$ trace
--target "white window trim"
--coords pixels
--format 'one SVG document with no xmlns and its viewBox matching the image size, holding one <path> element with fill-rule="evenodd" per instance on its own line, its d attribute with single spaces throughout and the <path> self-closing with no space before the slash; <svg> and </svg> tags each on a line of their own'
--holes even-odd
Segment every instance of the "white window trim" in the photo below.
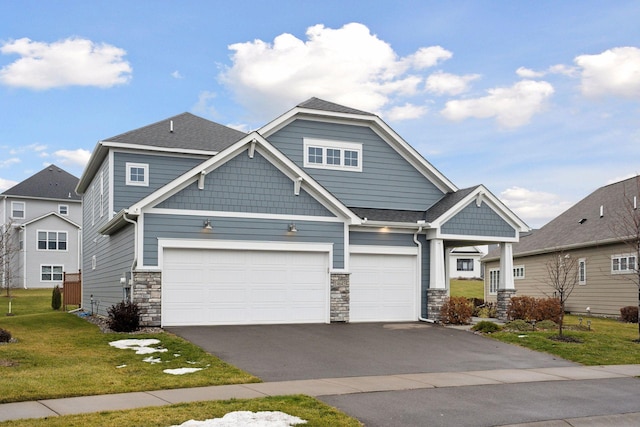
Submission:
<svg viewBox="0 0 640 427">
<path fill-rule="evenodd" d="M 38 229 L 36 232 L 36 250 L 43 252 L 68 252 L 69 248 L 69 233 L 63 230 L 57 231 L 59 230 L 45 230 Z M 59 242 L 58 236 L 63 232 L 67 237 L 65 241 L 66 243 L 66 249 L 63 250 L 59 249 L 48 249 L 49 238 L 48 233 L 56 232 L 56 246 L 58 246 Z M 39 232 L 47 233 L 47 249 L 39 249 Z"/>
<path fill-rule="evenodd" d="M 59 282 L 63 282 L 64 276 L 64 265 L 62 264 L 41 264 L 40 267 L 40 282 L 45 283 Z M 51 267 L 51 280 L 45 280 L 42 278 L 43 272 L 43 267 Z M 60 267 L 61 269 L 61 277 L 59 280 L 53 278 L 54 273 L 53 272 L 53 268 L 56 267 Z"/>
<path fill-rule="evenodd" d="M 63 204 L 59 204 L 58 207 L 58 214 L 65 216 L 68 216 L 69 214 L 69 205 Z M 66 213 L 62 213 L 62 209 L 64 208 L 66 209 Z"/>
<path fill-rule="evenodd" d="M 303 138 L 304 163 L 304 167 L 311 168 L 336 170 L 347 171 L 362 172 L 363 158 L 363 153 L 362 144 L 358 143 L 345 142 L 310 138 Z M 313 163 L 309 162 L 308 147 L 315 147 L 323 149 L 323 163 Z M 341 159 L 340 157 L 341 165 L 329 164 L 326 163 L 326 149 L 333 149 L 340 150 Z M 353 151 L 358 153 L 358 166 L 348 166 L 344 165 L 345 158 L 344 153 L 346 151 Z"/>
<path fill-rule="evenodd" d="M 126 170 L 126 186 L 149 186 L 149 165 L 140 163 L 131 163 L 127 162 L 125 170 Z M 130 173 L 132 168 L 140 168 L 144 170 L 144 181 L 131 181 L 130 177 Z"/>
<path fill-rule="evenodd" d="M 581 285 L 586 285 L 587 281 L 586 260 L 586 258 L 579 258 L 578 263 L 578 284 Z M 580 272 L 581 268 L 582 264 L 584 269 L 583 271 L 584 273 L 582 279 L 584 280 L 581 280 Z"/>
<path fill-rule="evenodd" d="M 489 294 L 492 295 L 497 295 L 497 292 L 499 288 L 499 281 L 500 271 L 499 267 L 494 269 L 490 269 L 488 274 L 489 280 Z M 497 274 L 496 275 L 495 282 L 495 286 L 492 287 L 493 282 L 492 279 L 493 273 Z"/>
<path fill-rule="evenodd" d="M 26 217 L 26 202 L 15 201 L 11 201 L 11 218 L 16 219 L 25 219 Z M 22 205 L 22 209 L 21 209 L 23 216 L 19 217 L 18 216 L 14 216 L 14 212 L 15 210 L 14 205 Z"/>
<path fill-rule="evenodd" d="M 624 254 L 616 254 L 611 256 L 611 274 L 615 275 L 620 274 L 630 274 L 636 272 L 638 268 L 638 260 L 636 254 L 630 253 Z M 614 259 L 621 259 L 626 257 L 627 261 L 627 268 L 623 270 L 613 270 L 613 264 Z M 628 259 L 633 257 L 635 261 L 634 264 L 635 269 L 628 269 Z"/>
<path fill-rule="evenodd" d="M 514 275 L 514 280 L 520 280 L 525 278 L 525 266 L 523 265 L 518 265 L 513 267 Z M 521 269 L 522 271 L 522 275 L 518 275 L 516 272 Z"/>
</svg>

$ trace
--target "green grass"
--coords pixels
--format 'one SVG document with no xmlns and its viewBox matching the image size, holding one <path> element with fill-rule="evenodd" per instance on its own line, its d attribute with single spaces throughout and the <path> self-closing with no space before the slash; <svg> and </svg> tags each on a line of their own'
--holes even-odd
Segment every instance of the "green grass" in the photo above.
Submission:
<svg viewBox="0 0 640 427">
<path fill-rule="evenodd" d="M 585 365 L 592 365 L 640 364 L 640 344 L 633 341 L 638 339 L 638 324 L 622 323 L 616 320 L 591 317 L 587 319 L 583 317 L 582 326 L 586 326 L 587 320 L 591 320 L 591 331 L 564 330 L 562 334 L 580 339 L 583 343 L 571 343 L 561 342 L 549 339 L 550 336 L 557 335 L 557 329 L 552 331 L 520 332 L 501 332 L 490 334 L 492 338 L 508 343 L 514 344 L 534 350 L 549 353 Z M 565 319 L 565 326 L 572 327 L 579 327 L 579 317 L 567 315 Z"/>
<path fill-rule="evenodd" d="M 9 331 L 18 342 L 0 346 L 0 403 L 29 400 L 188 387 L 255 382 L 259 379 L 224 362 L 179 337 L 168 333 L 150 334 L 104 334 L 94 325 L 73 314 L 53 310 L 41 302 L 43 298 L 50 302 L 50 294 L 46 299 L 41 291 L 16 291 L 14 316 L 0 316 L 0 327 Z M 143 361 L 148 355 L 138 355 L 132 350 L 117 349 L 108 345 L 112 340 L 153 338 L 161 340 L 160 346 L 169 350 L 163 353 L 152 353 L 152 357 L 162 359 L 161 363 L 153 364 Z M 164 373 L 163 369 L 173 369 L 182 367 L 199 367 L 205 369 L 186 375 L 172 375 Z M 0 298 L 0 303 L 6 302 L 6 298 Z"/>
<path fill-rule="evenodd" d="M 7 297 L 6 289 L 0 290 L 0 315 L 4 316 L 5 314 L 9 313 L 9 303 L 11 300 L 11 313 L 15 315 L 36 314 L 51 313 L 52 309 L 51 305 L 52 289 L 11 289 L 11 298 Z"/>
<path fill-rule="evenodd" d="M 172 425 L 179 425 L 189 420 L 193 419 L 202 421 L 207 419 L 220 418 L 227 413 L 235 411 L 280 411 L 308 421 L 304 426 L 315 427 L 351 427 L 362 426 L 360 422 L 321 402 L 309 396 L 295 395 L 293 396 L 281 396 L 247 400 L 212 401 L 174 405 L 157 408 L 146 408 L 124 411 L 115 411 L 78 415 L 11 421 L 0 424 L 9 427 L 81 427 L 90 426 L 113 427 L 129 426 L 146 427 L 164 427 Z"/>
<path fill-rule="evenodd" d="M 453 297 L 463 296 L 461 297 L 484 299 L 484 282 L 481 280 L 468 280 L 450 279 L 450 295 Z"/>
</svg>

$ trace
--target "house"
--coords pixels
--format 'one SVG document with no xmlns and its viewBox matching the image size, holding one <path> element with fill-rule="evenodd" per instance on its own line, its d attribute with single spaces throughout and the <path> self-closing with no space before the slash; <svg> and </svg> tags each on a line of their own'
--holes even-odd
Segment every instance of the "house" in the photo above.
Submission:
<svg viewBox="0 0 640 427">
<path fill-rule="evenodd" d="M 77 272 L 80 266 L 82 213 L 81 198 L 75 193 L 79 179 L 53 164 L 39 172 L 0 194 L 0 219 L 3 230 L 3 235 L 7 235 L 7 244 L 2 247 L 6 255 L 1 258 L 7 261 L 0 277 L 3 287 L 50 288 L 62 284 L 64 272 Z"/>
<path fill-rule="evenodd" d="M 565 306 L 568 311 L 618 317 L 622 306 L 638 306 L 638 287 L 634 281 L 638 279 L 638 250 L 622 241 L 621 237 L 628 235 L 638 236 L 637 224 L 633 226 L 637 231 L 625 229 L 625 221 L 631 220 L 640 225 L 640 214 L 637 205 L 640 194 L 640 176 L 601 187 L 580 201 L 543 227 L 526 236 L 521 236 L 520 242 L 513 245 L 513 274 L 517 296 L 554 297 L 554 289 L 548 284 L 549 278 L 546 266 L 551 258 L 559 255 L 576 259 L 576 273 L 578 281 Z M 485 267 L 485 296 L 488 301 L 495 301 L 499 278 L 503 271 L 499 269 L 498 251 L 493 250 L 483 260 Z"/>
<path fill-rule="evenodd" d="M 449 257 L 449 274 L 451 278 L 464 279 L 480 279 L 482 276 L 482 271 L 481 258 L 485 255 L 477 246 L 465 246 L 451 249 Z"/>
<path fill-rule="evenodd" d="M 529 228 L 482 185 L 460 190 L 375 114 L 312 98 L 251 133 L 246 134 L 186 113 L 98 142 L 76 189 L 84 201 L 83 306 L 102 314 L 111 306 L 127 298 L 140 306 L 144 325 L 181 325 L 308 323 L 436 320 L 448 289 L 445 279 L 447 247 L 499 243 L 506 248 L 517 241 L 520 232 Z M 510 296 L 512 283 L 505 282 L 505 296 Z M 504 263 L 510 263 L 510 252 L 505 252 Z"/>
</svg>

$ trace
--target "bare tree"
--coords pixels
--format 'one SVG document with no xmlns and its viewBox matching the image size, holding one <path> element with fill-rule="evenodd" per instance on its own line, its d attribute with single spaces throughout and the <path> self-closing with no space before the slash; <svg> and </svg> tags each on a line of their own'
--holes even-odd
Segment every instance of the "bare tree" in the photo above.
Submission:
<svg viewBox="0 0 640 427">
<path fill-rule="evenodd" d="M 614 220 L 611 226 L 611 231 L 618 240 L 626 245 L 630 254 L 627 263 L 627 269 L 632 273 L 618 276 L 635 284 L 638 289 L 638 310 L 640 314 L 640 268 L 639 264 L 640 256 L 640 176 L 637 176 L 626 185 L 623 188 L 621 209 L 617 210 L 613 213 Z M 638 324 L 638 340 L 640 343 L 640 318 Z"/>
<path fill-rule="evenodd" d="M 573 291 L 579 280 L 578 273 L 578 260 L 569 254 L 561 250 L 551 254 L 550 258 L 545 264 L 547 275 L 545 282 L 554 289 L 554 294 L 559 300 L 561 306 L 561 310 L 558 329 L 558 335 L 563 336 L 563 324 L 565 308 L 565 303 Z"/>
<path fill-rule="evenodd" d="M 14 277 L 14 260 L 19 251 L 19 244 L 16 237 L 15 229 L 12 223 L 10 222 L 2 225 L 0 229 L 0 285 L 6 289 L 6 296 L 11 298 L 11 289 L 13 285 Z"/>
</svg>

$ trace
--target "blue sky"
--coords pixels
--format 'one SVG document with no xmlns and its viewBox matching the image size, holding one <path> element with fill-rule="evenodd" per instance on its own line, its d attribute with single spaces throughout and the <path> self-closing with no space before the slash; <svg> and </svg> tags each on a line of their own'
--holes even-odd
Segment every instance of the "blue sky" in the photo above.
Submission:
<svg viewBox="0 0 640 427">
<path fill-rule="evenodd" d="M 598 187 L 640 173 L 640 1 L 319 1 L 63 1 L 0 1 L 0 192 L 53 163 L 79 177 L 97 141 L 188 111 L 211 120 L 244 130 L 254 130 L 301 102 L 313 96 L 376 113 L 460 188 L 483 183 L 532 227 L 541 226 Z"/>
</svg>

